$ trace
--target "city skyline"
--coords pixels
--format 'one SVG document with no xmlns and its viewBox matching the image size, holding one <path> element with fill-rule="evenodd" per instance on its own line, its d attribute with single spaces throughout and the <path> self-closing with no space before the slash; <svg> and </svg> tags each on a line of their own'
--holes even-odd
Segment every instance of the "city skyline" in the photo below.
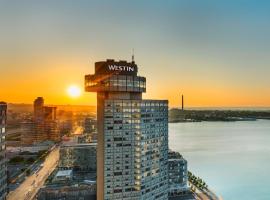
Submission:
<svg viewBox="0 0 270 200">
<path fill-rule="evenodd" d="M 255 107 L 259 106 L 270 107 L 269 81 L 268 77 L 270 60 L 268 56 L 270 37 L 268 23 L 269 15 L 268 11 L 270 6 L 269 2 L 243 1 L 236 1 L 216 2 L 208 0 L 202 2 L 194 1 L 171 1 L 164 5 L 161 1 L 149 2 L 138 1 L 134 2 L 119 1 L 115 2 L 79 1 L 75 4 L 71 1 L 60 2 L 49 1 L 45 3 L 35 1 L 21 2 L 1 2 L 0 11 L 0 23 L 3 31 L 0 38 L 1 46 L 0 68 L 3 75 L 0 80 L 1 90 L 0 99 L 10 103 L 31 103 L 36 96 L 43 96 L 49 104 L 96 105 L 96 95 L 83 92 L 78 98 L 71 98 L 67 93 L 67 89 L 72 85 L 77 85 L 83 91 L 84 85 L 82 76 L 92 70 L 95 61 L 110 58 L 114 58 L 118 60 L 131 60 L 132 49 L 135 48 L 135 62 L 139 64 L 141 73 L 148 77 L 146 99 L 169 99 L 170 107 L 181 106 L 181 94 L 185 94 L 185 107 Z M 102 10 L 102 16 L 98 13 Z"/>
<path fill-rule="evenodd" d="M 269 182 L 270 126 L 270 55 L 270 1 L 242 0 L 169 0 L 116 0 L 46 0 L 0 1 L 0 200 L 76 200 L 221 200 L 226 199 L 264 200 L 270 198 Z"/>
</svg>

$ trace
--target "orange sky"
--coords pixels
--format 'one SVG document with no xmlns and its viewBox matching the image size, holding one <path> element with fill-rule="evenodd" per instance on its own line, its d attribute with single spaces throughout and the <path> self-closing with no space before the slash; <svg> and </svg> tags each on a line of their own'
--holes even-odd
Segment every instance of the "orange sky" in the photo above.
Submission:
<svg viewBox="0 0 270 200">
<path fill-rule="evenodd" d="M 12 3 L 8 0 L 0 6 L 0 24 L 1 28 L 0 43 L 0 101 L 6 101 L 12 103 L 32 103 L 37 96 L 43 96 L 47 104 L 96 105 L 96 94 L 84 93 L 77 99 L 70 98 L 66 93 L 67 87 L 73 84 L 79 85 L 83 91 L 84 75 L 94 73 L 94 62 L 110 59 L 120 60 L 131 60 L 131 50 L 135 48 L 135 60 L 139 68 L 139 75 L 147 77 L 147 92 L 143 97 L 150 99 L 168 99 L 171 107 L 181 105 L 181 93 L 185 95 L 185 105 L 189 107 L 197 106 L 216 107 L 254 107 L 261 106 L 270 107 L 270 59 L 269 55 L 270 47 L 269 9 L 261 3 L 240 5 L 231 3 L 227 7 L 228 1 L 206 2 L 200 4 L 189 1 L 185 3 L 181 1 L 176 1 L 153 3 L 146 1 L 138 1 L 121 3 L 109 2 L 101 4 L 97 1 L 77 1 L 73 3 L 49 2 L 45 4 L 38 1 Z"/>
<path fill-rule="evenodd" d="M 90 73 L 94 73 L 94 61 L 90 62 L 87 56 L 76 57 L 71 58 L 67 56 L 61 59 L 57 58 L 49 59 L 52 61 L 47 61 L 43 58 L 36 60 L 24 61 L 27 67 L 15 67 L 10 64 L 10 67 L 5 70 L 6 74 L 0 81 L 1 87 L 0 99 L 7 102 L 18 103 L 32 103 L 37 96 L 44 96 L 46 104 L 63 104 L 86 105 L 96 105 L 96 95 L 93 93 L 87 93 L 83 91 L 84 75 Z M 181 102 L 181 94 L 183 93 L 185 97 L 185 106 L 192 107 L 196 106 L 203 107 L 228 107 L 239 106 L 243 107 L 250 106 L 269 106 L 270 98 L 270 93 L 265 89 L 256 89 L 255 83 L 252 90 L 246 87 L 228 82 L 214 79 L 212 79 L 202 72 L 195 73 L 188 70 L 184 73 L 171 73 L 165 72 L 170 68 L 165 68 L 161 67 L 156 69 L 155 74 L 151 73 L 151 67 L 146 65 L 141 66 L 138 60 L 139 74 L 147 77 L 147 92 L 143 98 L 164 99 L 168 99 L 171 107 L 180 106 Z M 75 84 L 82 88 L 82 95 L 77 98 L 71 98 L 66 91 L 68 86 Z M 152 65 L 158 66 L 157 62 Z M 95 60 L 103 60 L 99 58 Z M 29 67 L 29 70 L 24 69 Z"/>
</svg>

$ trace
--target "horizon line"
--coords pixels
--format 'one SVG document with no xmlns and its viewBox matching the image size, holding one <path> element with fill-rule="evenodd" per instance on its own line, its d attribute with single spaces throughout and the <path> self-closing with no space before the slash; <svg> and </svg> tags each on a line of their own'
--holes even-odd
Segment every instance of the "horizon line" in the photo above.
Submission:
<svg viewBox="0 0 270 200">
<path fill-rule="evenodd" d="M 229 109 L 270 109 L 270 105 L 268 106 L 254 106 L 248 105 L 250 106 L 187 106 L 183 108 L 188 110 L 193 109 L 226 109 L 224 110 Z M 96 105 L 92 105 L 78 104 L 47 104 L 45 105 L 54 106 L 74 106 L 91 107 L 96 107 Z M 9 105 L 33 105 L 33 103 L 19 103 L 5 102 Z M 182 109 L 181 106 L 169 106 L 170 109 Z"/>
</svg>

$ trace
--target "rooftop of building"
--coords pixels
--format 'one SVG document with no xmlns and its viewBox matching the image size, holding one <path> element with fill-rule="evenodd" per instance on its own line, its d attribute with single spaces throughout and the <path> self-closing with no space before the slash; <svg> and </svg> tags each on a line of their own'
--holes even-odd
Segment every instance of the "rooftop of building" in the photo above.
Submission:
<svg viewBox="0 0 270 200">
<path fill-rule="evenodd" d="M 168 200 L 196 200 L 196 199 L 195 195 L 191 192 L 186 192 L 188 193 L 181 194 L 177 194 L 177 193 L 172 196 L 169 196 Z"/>
<path fill-rule="evenodd" d="M 55 176 L 56 177 L 67 176 L 71 176 L 72 174 L 72 170 L 60 170 L 60 172 L 59 170 Z"/>
<path fill-rule="evenodd" d="M 168 153 L 168 159 L 185 159 L 183 157 L 179 152 L 173 151 L 170 150 Z"/>
<path fill-rule="evenodd" d="M 96 172 L 85 172 L 73 170 L 64 170 L 56 169 L 49 177 L 46 181 L 45 186 L 46 187 L 54 188 L 65 187 L 79 186 L 86 185 L 96 185 Z M 57 177 L 65 177 L 65 176 L 69 178 L 70 179 L 66 179 L 60 180 L 62 179 L 57 179 Z"/>
<path fill-rule="evenodd" d="M 108 60 L 95 62 L 95 75 L 113 74 L 126 75 L 135 75 L 136 77 L 138 70 L 138 68 L 134 61 L 129 62 L 125 60 L 121 60 L 117 61 L 113 59 L 106 59 Z"/>
<path fill-rule="evenodd" d="M 64 143 L 60 146 L 63 147 L 88 147 L 86 146 L 92 147 L 96 147 L 97 145 L 97 143 Z"/>
<path fill-rule="evenodd" d="M 137 66 L 134 61 L 128 62 L 130 61 L 124 60 L 118 60 L 118 61 L 114 59 L 107 59 L 104 61 L 99 61 L 95 62 L 95 65 L 97 65 L 101 63 L 101 64 L 105 63 L 112 64 L 121 64 L 125 65 L 123 64 L 128 65 Z"/>
<path fill-rule="evenodd" d="M 93 146 L 97 146 L 97 142 L 81 142 L 79 141 L 79 137 L 86 136 L 86 134 L 81 134 L 83 135 L 78 135 L 74 137 L 70 137 L 68 140 L 62 141 L 61 147 L 78 147 Z"/>
</svg>

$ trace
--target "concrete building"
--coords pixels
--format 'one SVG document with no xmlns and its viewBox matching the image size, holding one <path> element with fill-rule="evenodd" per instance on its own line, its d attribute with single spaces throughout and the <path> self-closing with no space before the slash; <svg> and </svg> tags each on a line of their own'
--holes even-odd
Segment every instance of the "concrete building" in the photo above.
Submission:
<svg viewBox="0 0 270 200">
<path fill-rule="evenodd" d="M 60 120 L 59 123 L 59 128 L 60 134 L 61 136 L 66 135 L 70 135 L 73 129 L 73 120 L 71 119 L 66 119 L 64 120 Z"/>
<path fill-rule="evenodd" d="M 60 133 L 56 116 L 56 107 L 46 106 L 44 106 L 44 100 L 42 97 L 38 97 L 34 102 L 34 110 L 33 119 L 30 119 L 25 121 L 21 123 L 22 134 L 21 139 L 21 144 L 25 146 L 26 146 L 42 142 L 46 140 L 49 140 L 57 142 L 60 141 Z"/>
<path fill-rule="evenodd" d="M 60 141 L 60 134 L 57 121 L 56 114 L 56 110 L 57 108 L 53 106 L 44 106 L 44 100 L 42 97 L 38 97 L 34 102 L 34 116 L 33 120 L 35 124 L 36 128 L 35 133 L 36 143 L 41 142 L 45 140 L 49 140 L 57 142 Z"/>
<path fill-rule="evenodd" d="M 137 75 L 137 66 L 134 61 L 130 63 L 123 61 L 108 60 L 95 63 L 95 74 L 85 76 L 85 90 L 89 92 L 97 92 L 97 126 L 98 136 L 97 159 L 97 196 L 98 200 L 127 199 L 125 200 L 140 199 L 156 200 L 159 199 L 168 199 L 168 100 L 142 100 L 142 93 L 146 91 L 146 79 Z"/>
<path fill-rule="evenodd" d="M 96 143 L 98 142 L 94 140 L 92 136 L 94 135 L 92 134 L 84 133 L 82 134 L 77 136 L 78 142 L 79 143 Z"/>
<path fill-rule="evenodd" d="M 24 146 L 28 146 L 34 144 L 37 140 L 38 142 L 36 131 L 36 124 L 33 120 L 29 119 L 30 120 L 26 120 L 20 123 L 21 129 L 21 145 Z"/>
<path fill-rule="evenodd" d="M 92 133 L 96 131 L 96 120 L 90 117 L 86 117 L 84 121 L 84 133 Z"/>
<path fill-rule="evenodd" d="M 7 163 L 6 156 L 6 147 L 5 140 L 6 134 L 5 136 L 6 131 L 5 126 L 6 128 L 6 121 L 7 115 L 6 117 L 7 109 L 7 104 L 4 102 L 0 102 L 0 200 L 4 200 L 6 199 L 7 191 L 7 168 L 6 161 Z"/>
<path fill-rule="evenodd" d="M 56 169 L 49 177 L 46 181 L 46 184 L 39 191 L 37 195 L 37 200 L 57 200 L 61 199 L 66 200 L 96 200 L 96 148 L 97 144 L 89 143 L 85 143 L 79 144 L 74 140 L 65 143 L 61 145 L 60 150 L 60 159 L 58 165 Z"/>
<path fill-rule="evenodd" d="M 194 199 L 193 195 L 190 191 L 188 187 L 188 173 L 187 162 L 182 156 L 179 152 L 170 151 L 168 157 L 168 162 L 169 182 L 169 198 L 170 200 L 175 199 Z"/>
<path fill-rule="evenodd" d="M 55 176 L 54 179 L 55 182 L 62 181 L 68 181 L 72 180 L 73 171 L 71 170 L 59 170 Z"/>
<path fill-rule="evenodd" d="M 39 191 L 37 195 L 37 200 L 96 200 L 96 173 L 89 173 L 73 172 L 73 170 L 62 170 L 58 171 L 56 170 L 49 178 L 46 183 Z"/>
<path fill-rule="evenodd" d="M 61 185 L 57 184 L 53 185 L 48 185 L 40 189 L 37 196 L 37 200 L 96 200 L 96 185 L 92 184 L 93 185 L 90 185 L 86 183 L 79 183 L 81 184 L 71 185 Z"/>
<path fill-rule="evenodd" d="M 44 101 L 43 97 L 37 97 L 34 101 L 33 106 L 34 104 L 34 121 L 42 122 L 44 119 Z"/>
<path fill-rule="evenodd" d="M 89 138 L 91 142 L 97 140 L 97 122 L 95 118 L 91 117 L 86 117 L 84 120 L 84 132 L 83 130 L 84 136 L 85 138 Z"/>
<path fill-rule="evenodd" d="M 60 150 L 60 158 L 58 167 L 61 169 L 73 169 L 77 170 L 82 171 L 96 172 L 96 148 L 97 144 L 95 143 L 78 143 L 74 144 L 65 144 L 61 145 Z"/>
<path fill-rule="evenodd" d="M 43 106 L 42 109 L 41 116 L 39 116 L 37 117 L 39 118 L 34 120 L 38 123 L 38 126 L 42 126 L 41 127 L 40 131 L 38 131 L 40 136 L 41 136 L 41 140 L 49 140 L 57 142 L 60 141 L 60 132 L 59 132 L 57 120 L 56 115 L 56 109 L 58 108 L 51 106 Z M 43 119 L 41 121 L 37 120 L 39 119 Z M 36 112 L 38 111 L 34 111 L 34 113 Z M 36 108 L 35 105 L 34 108 Z M 44 135 L 42 136 L 40 135 Z"/>
</svg>

